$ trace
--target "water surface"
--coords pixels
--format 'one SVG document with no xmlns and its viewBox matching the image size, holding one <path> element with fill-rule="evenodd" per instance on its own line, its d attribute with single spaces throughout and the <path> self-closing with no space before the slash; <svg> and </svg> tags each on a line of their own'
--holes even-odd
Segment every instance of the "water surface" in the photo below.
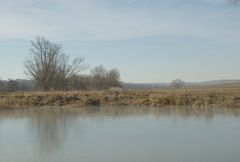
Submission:
<svg viewBox="0 0 240 162">
<path fill-rule="evenodd" d="M 239 111 L 222 109 L 206 110 L 173 109 L 143 108 L 88 108 L 86 109 L 64 109 L 18 110 L 0 111 L 0 162 L 77 162 L 81 161 L 86 162 L 155 162 L 159 161 L 168 162 L 240 162 L 240 115 Z"/>
</svg>

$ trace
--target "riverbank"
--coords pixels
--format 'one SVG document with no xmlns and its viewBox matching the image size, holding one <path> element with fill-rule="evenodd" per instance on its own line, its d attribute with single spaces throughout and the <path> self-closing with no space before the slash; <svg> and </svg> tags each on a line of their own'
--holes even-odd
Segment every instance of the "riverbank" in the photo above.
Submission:
<svg viewBox="0 0 240 162">
<path fill-rule="evenodd" d="M 180 107 L 184 106 L 191 107 L 219 107 L 240 108 L 240 88 L 215 88 L 213 89 L 184 89 L 176 90 L 136 91 L 130 91 L 126 90 L 118 91 L 100 91 L 78 92 L 26 92 L 0 93 L 0 108 L 16 108 L 39 107 L 50 107 L 54 106 L 69 107 L 76 107 L 99 106 L 112 106 L 116 107 L 123 106 L 149 106 L 158 107 L 173 106 Z"/>
</svg>

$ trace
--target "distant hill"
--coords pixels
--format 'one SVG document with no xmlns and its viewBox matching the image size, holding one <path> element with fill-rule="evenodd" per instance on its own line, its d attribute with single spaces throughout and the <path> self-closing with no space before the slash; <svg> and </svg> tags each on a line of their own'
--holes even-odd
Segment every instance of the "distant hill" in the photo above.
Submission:
<svg viewBox="0 0 240 162">
<path fill-rule="evenodd" d="M 240 80 L 214 80 L 212 81 L 198 82 L 191 82 L 188 84 L 197 85 L 214 85 L 227 84 L 240 83 Z"/>
<path fill-rule="evenodd" d="M 185 88 L 209 88 L 228 87 L 240 87 L 240 80 L 212 80 L 214 81 L 195 82 L 185 82 Z M 121 84 L 125 89 L 136 90 L 145 90 L 164 89 L 168 89 L 172 88 L 171 83 L 133 83 L 121 82 Z M 13 81 L 17 82 L 16 83 L 16 86 L 14 87 L 16 91 L 33 91 L 34 89 L 34 82 L 31 80 L 21 79 L 17 79 Z M 9 91 L 9 82 L 5 80 L 0 80 L 0 91 Z"/>
<path fill-rule="evenodd" d="M 232 87 L 239 86 L 240 88 L 240 80 L 211 80 L 213 81 L 195 82 L 185 82 L 185 86 L 186 88 L 190 88 L 199 87 L 199 88 L 204 87 Z M 171 88 L 171 83 L 130 83 L 122 82 L 122 86 L 126 89 L 137 89 L 135 90 L 142 89 L 142 90 L 149 89 L 167 89 Z"/>
<path fill-rule="evenodd" d="M 132 90 L 136 89 L 135 90 L 141 89 L 145 90 L 143 89 L 163 89 L 170 86 L 170 83 L 129 83 L 123 82 L 121 83 L 124 88 L 127 89 L 134 89 Z"/>
</svg>

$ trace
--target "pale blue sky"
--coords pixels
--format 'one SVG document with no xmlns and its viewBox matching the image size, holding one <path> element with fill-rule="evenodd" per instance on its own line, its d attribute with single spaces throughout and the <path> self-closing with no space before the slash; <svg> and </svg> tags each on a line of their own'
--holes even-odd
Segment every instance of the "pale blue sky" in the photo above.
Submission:
<svg viewBox="0 0 240 162">
<path fill-rule="evenodd" d="M 44 36 L 57 43 L 61 43 L 64 49 L 65 53 L 73 57 L 85 57 L 85 63 L 92 67 L 101 64 L 109 68 L 118 68 L 121 74 L 121 80 L 129 82 L 169 82 L 176 78 L 180 78 L 186 81 L 197 81 L 227 79 L 240 79 L 240 20 L 240 8 L 235 8 L 229 5 L 226 0 L 20 0 L 0 0 L 0 76 L 5 79 L 10 78 L 26 78 L 23 73 L 24 69 L 23 64 L 29 53 L 30 41 L 37 36 Z"/>
</svg>

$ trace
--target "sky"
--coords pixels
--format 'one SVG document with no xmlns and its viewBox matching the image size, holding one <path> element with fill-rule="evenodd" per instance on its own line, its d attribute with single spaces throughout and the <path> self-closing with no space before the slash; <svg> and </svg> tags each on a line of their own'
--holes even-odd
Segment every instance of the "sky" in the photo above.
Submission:
<svg viewBox="0 0 240 162">
<path fill-rule="evenodd" d="M 84 63 L 92 67 L 99 65 L 103 65 L 108 69 L 117 68 L 121 74 L 121 80 L 127 82 L 143 83 L 170 82 L 175 79 L 179 78 L 185 81 L 199 81 L 229 79 L 240 79 L 240 23 L 239 19 L 240 15 L 240 7 L 231 6 L 226 0 L 20 0 L 0 0 L 0 77 L 4 79 L 28 78 L 24 75 L 24 63 L 29 57 L 30 41 L 35 39 L 38 36 L 42 36 L 54 42 L 62 45 L 65 53 L 73 58 L 79 57 L 84 58 Z"/>
</svg>

